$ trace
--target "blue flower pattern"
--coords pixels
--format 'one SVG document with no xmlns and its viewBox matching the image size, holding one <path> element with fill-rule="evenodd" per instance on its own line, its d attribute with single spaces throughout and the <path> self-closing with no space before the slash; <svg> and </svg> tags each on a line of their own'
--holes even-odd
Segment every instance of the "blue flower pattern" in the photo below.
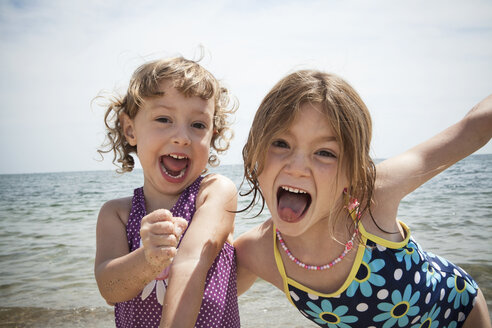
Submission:
<svg viewBox="0 0 492 328">
<path fill-rule="evenodd" d="M 425 279 L 426 281 L 426 286 L 428 287 L 432 285 L 432 290 L 435 291 L 437 284 L 441 281 L 442 277 L 440 273 L 438 273 L 434 267 L 428 262 L 424 262 L 422 265 L 422 270 L 426 275 Z"/>
<path fill-rule="evenodd" d="M 432 328 L 438 328 L 439 326 L 439 321 L 437 320 L 436 319 L 440 312 L 440 307 L 435 308 L 437 307 L 436 303 L 434 305 L 430 311 L 422 316 L 418 322 L 418 323 L 410 327 L 413 328 L 419 328 L 423 327 Z"/>
<path fill-rule="evenodd" d="M 456 328 L 457 326 L 457 322 L 455 321 L 451 321 L 453 322 L 450 322 L 449 326 L 445 326 L 442 328 Z"/>
<path fill-rule="evenodd" d="M 400 262 L 404 261 L 405 262 L 406 270 L 408 271 L 412 265 L 412 261 L 416 264 L 418 264 L 420 259 L 420 258 L 418 250 L 418 246 L 412 241 L 410 241 L 406 247 L 405 247 L 400 251 L 395 254 L 397 259 L 399 263 Z"/>
<path fill-rule="evenodd" d="M 363 257 L 360 269 L 354 280 L 348 288 L 347 291 L 347 296 L 352 297 L 360 287 L 361 292 L 364 296 L 369 297 L 372 295 L 372 289 L 371 285 L 382 287 L 385 283 L 385 279 L 381 275 L 377 274 L 384 266 L 385 264 L 384 260 L 380 259 L 376 259 L 371 262 L 372 253 L 372 249 L 365 252 Z"/>
<path fill-rule="evenodd" d="M 377 306 L 383 313 L 377 315 L 372 319 L 376 322 L 380 322 L 385 321 L 383 328 L 388 328 L 393 327 L 397 322 L 399 327 L 403 327 L 407 326 L 411 318 L 415 316 L 419 313 L 419 306 L 416 304 L 420 297 L 420 292 L 418 291 L 413 293 L 411 284 L 408 284 L 405 289 L 403 294 L 398 290 L 394 290 L 391 298 L 391 302 L 380 302 Z"/>
<path fill-rule="evenodd" d="M 335 328 L 366 327 L 400 328 L 405 327 L 418 328 L 422 327 L 433 328 L 443 327 L 448 328 L 457 328 L 463 321 L 459 314 L 467 316 L 473 307 L 473 300 L 477 295 L 478 287 L 475 281 L 462 269 L 441 257 L 424 251 L 411 236 L 407 245 L 395 249 L 379 246 L 369 239 L 355 276 L 345 289 L 342 289 L 331 297 L 310 293 L 301 286 L 289 283 L 288 287 L 291 301 L 306 317 L 322 327 Z"/>
<path fill-rule="evenodd" d="M 446 283 L 448 287 L 452 289 L 448 297 L 448 302 L 453 304 L 453 308 L 457 309 L 460 305 L 467 306 L 470 301 L 470 295 L 474 295 L 477 291 L 475 287 L 465 279 L 462 279 L 461 276 L 455 275 L 457 276 L 452 276 L 447 279 Z"/>
<path fill-rule="evenodd" d="M 322 326 L 326 326 L 330 328 L 348 328 L 352 327 L 347 323 L 354 323 L 359 319 L 355 316 L 344 316 L 348 311 L 348 306 L 340 306 L 334 309 L 330 301 L 325 299 L 321 303 L 321 308 L 312 302 L 306 302 L 311 311 L 307 310 L 304 312 L 311 316 L 312 316 L 312 320 Z"/>
<path fill-rule="evenodd" d="M 448 261 L 444 258 L 438 255 L 431 252 L 427 252 L 425 253 L 429 256 L 428 257 L 432 258 L 436 258 L 442 263 L 446 266 L 450 266 L 449 265 Z"/>
</svg>

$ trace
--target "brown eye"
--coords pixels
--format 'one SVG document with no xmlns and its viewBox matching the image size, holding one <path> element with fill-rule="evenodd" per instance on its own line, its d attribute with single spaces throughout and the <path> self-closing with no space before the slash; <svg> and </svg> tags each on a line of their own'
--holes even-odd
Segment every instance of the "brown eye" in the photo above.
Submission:
<svg viewBox="0 0 492 328">
<path fill-rule="evenodd" d="M 272 144 L 272 146 L 280 148 L 289 148 L 289 145 L 283 140 L 275 140 Z"/>
<path fill-rule="evenodd" d="M 206 125 L 203 123 L 200 122 L 196 122 L 192 124 L 193 129 L 194 128 L 201 129 L 206 129 Z"/>
<path fill-rule="evenodd" d="M 171 123 L 171 120 L 167 117 L 159 117 L 155 120 L 158 122 L 163 123 Z"/>
<path fill-rule="evenodd" d="M 316 155 L 318 155 L 324 157 L 329 157 L 336 158 L 336 155 L 332 152 L 325 150 L 321 150 L 317 152 L 316 151 Z"/>
</svg>

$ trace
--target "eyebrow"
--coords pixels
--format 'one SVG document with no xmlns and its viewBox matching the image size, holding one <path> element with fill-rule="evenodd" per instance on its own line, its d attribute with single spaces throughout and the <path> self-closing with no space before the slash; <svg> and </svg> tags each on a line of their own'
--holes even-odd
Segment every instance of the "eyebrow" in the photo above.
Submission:
<svg viewBox="0 0 492 328">
<path fill-rule="evenodd" d="M 324 137 L 321 137 L 319 138 L 323 141 L 331 141 L 329 142 L 333 141 L 337 142 L 338 141 L 336 136 L 328 136 Z"/>
<path fill-rule="evenodd" d="M 163 108 L 171 110 L 175 110 L 176 108 L 172 106 L 169 106 L 165 104 L 161 103 L 155 103 L 153 107 L 152 105 L 152 108 Z"/>
<path fill-rule="evenodd" d="M 176 107 L 168 105 L 164 103 L 160 102 L 156 103 L 149 109 L 154 110 L 161 108 L 167 109 L 168 110 L 175 111 L 179 110 Z M 208 116 L 208 111 L 205 109 L 207 108 L 201 109 L 200 107 L 200 109 L 192 107 L 192 111 L 198 113 L 196 114 L 201 115 Z M 212 112 L 212 116 L 214 115 Z"/>
</svg>

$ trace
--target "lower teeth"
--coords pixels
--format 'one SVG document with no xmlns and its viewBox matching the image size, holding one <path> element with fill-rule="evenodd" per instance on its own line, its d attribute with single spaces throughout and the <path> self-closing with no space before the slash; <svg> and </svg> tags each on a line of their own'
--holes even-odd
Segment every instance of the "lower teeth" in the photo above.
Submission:
<svg viewBox="0 0 492 328">
<path fill-rule="evenodd" d="M 186 168 L 180 171 L 181 172 L 177 175 L 173 175 L 165 168 L 166 167 L 162 165 L 162 167 L 165 173 L 169 176 L 175 179 L 177 179 L 183 177 L 186 170 Z"/>
<path fill-rule="evenodd" d="M 169 174 L 169 172 L 165 172 L 170 176 L 177 179 L 178 178 L 180 178 L 184 176 L 184 170 L 182 171 L 176 176 Z"/>
</svg>

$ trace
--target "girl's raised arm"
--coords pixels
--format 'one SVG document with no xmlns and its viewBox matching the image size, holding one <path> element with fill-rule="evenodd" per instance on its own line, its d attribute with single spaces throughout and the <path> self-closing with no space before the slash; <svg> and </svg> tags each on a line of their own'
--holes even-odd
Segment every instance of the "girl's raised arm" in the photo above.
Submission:
<svg viewBox="0 0 492 328">
<path fill-rule="evenodd" d="M 377 174 L 375 200 L 377 206 L 392 206 L 396 209 L 401 199 L 427 181 L 460 160 L 471 154 L 486 144 L 492 138 L 492 95 L 489 95 L 469 111 L 463 119 L 426 141 L 395 157 L 389 159 L 377 165 Z"/>
<path fill-rule="evenodd" d="M 192 327 L 196 322 L 202 301 L 208 271 L 226 241 L 232 242 L 232 237 L 234 226 L 234 220 L 237 203 L 237 195 L 236 188 L 232 181 L 220 175 L 212 174 L 204 178 L 196 201 L 197 208 L 192 222 L 183 238 L 170 270 L 168 287 L 165 297 L 161 323 L 159 327 Z"/>
</svg>

